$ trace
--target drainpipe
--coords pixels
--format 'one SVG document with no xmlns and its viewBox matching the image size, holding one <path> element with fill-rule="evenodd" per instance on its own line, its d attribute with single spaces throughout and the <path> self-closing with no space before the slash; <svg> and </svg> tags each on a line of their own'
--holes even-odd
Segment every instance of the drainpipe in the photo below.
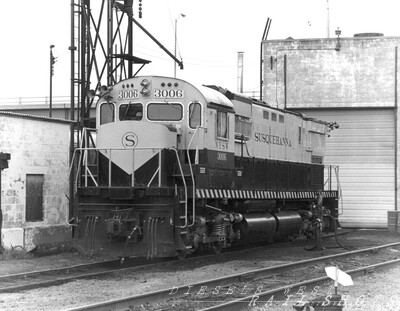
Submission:
<svg viewBox="0 0 400 311">
<path fill-rule="evenodd" d="M 1 231 L 2 227 L 3 217 L 1 205 L 1 171 L 3 170 L 0 170 L 0 254 L 4 253 L 3 252 L 3 249 L 1 240 L 2 236 Z"/>
<path fill-rule="evenodd" d="M 284 109 L 288 108 L 287 107 L 287 56 L 285 53 L 284 58 Z"/>
<path fill-rule="evenodd" d="M 394 162 L 395 166 L 395 211 L 398 211 L 398 201 L 397 203 L 398 197 L 398 145 L 398 104 L 397 100 L 398 102 L 397 86 L 398 82 L 397 78 L 398 56 L 398 47 L 395 47 L 395 68 L 394 75 L 395 73 L 394 86 L 394 105 L 395 127 L 395 158 Z"/>
<path fill-rule="evenodd" d="M 1 254 L 3 250 L 1 238 L 1 234 L 3 218 L 1 206 L 1 180 L 2 170 L 8 168 L 8 160 L 10 160 L 10 154 L 8 153 L 4 153 L 0 152 L 0 254 Z"/>
</svg>

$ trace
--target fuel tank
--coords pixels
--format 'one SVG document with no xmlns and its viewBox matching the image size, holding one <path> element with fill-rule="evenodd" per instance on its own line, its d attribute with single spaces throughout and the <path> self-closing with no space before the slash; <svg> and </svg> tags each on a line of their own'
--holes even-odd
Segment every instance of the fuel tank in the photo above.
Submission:
<svg viewBox="0 0 400 311">
<path fill-rule="evenodd" d="M 291 236 L 298 235 L 301 228 L 302 220 L 300 215 L 294 211 L 281 211 L 281 212 L 272 214 L 267 212 L 261 213 L 253 213 L 243 214 L 243 220 L 240 225 L 241 241 L 246 243 L 257 242 L 268 242 L 286 240 Z"/>
<path fill-rule="evenodd" d="M 241 237 L 242 242 L 248 242 L 246 243 L 256 242 L 260 242 L 264 241 L 268 242 L 272 242 L 275 233 L 277 225 L 276 220 L 272 214 L 268 213 L 254 213 L 250 214 L 243 214 L 243 220 L 240 227 Z"/>
<path fill-rule="evenodd" d="M 283 240 L 287 240 L 289 236 L 298 235 L 301 228 L 302 222 L 301 216 L 297 212 L 293 211 L 283 211 L 274 214 L 277 224 L 277 229 L 274 238 L 275 241 Z"/>
</svg>

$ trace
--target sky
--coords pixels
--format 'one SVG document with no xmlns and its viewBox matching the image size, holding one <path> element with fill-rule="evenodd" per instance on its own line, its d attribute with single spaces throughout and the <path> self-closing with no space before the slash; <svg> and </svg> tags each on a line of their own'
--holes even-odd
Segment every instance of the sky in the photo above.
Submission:
<svg viewBox="0 0 400 311">
<path fill-rule="evenodd" d="M 400 4 L 397 0 L 248 0 L 142 0 L 142 19 L 138 18 L 138 0 L 134 0 L 133 10 L 136 19 L 173 54 L 174 52 L 174 25 L 177 18 L 178 58 L 183 58 L 184 70 L 177 69 L 177 77 L 187 80 L 195 84 L 213 84 L 235 91 L 237 90 L 237 66 L 238 52 L 244 52 L 244 61 L 243 88 L 245 93 L 259 92 L 260 43 L 268 17 L 272 20 L 267 40 L 280 40 L 290 36 L 296 39 L 328 37 L 328 5 L 329 7 L 329 36 L 334 38 L 337 27 L 341 30 L 341 37 L 352 37 L 355 33 L 372 32 L 382 33 L 386 36 L 400 36 L 400 19 L 398 15 Z M 54 66 L 53 87 L 53 96 L 70 96 L 70 62 L 71 0 L 30 0 L 8 1 L 2 0 L 0 12 L 0 37 L 1 41 L 0 58 L 0 104 L 6 98 L 48 97 L 50 92 L 50 62 L 49 57 L 50 45 L 54 45 L 53 53 L 57 60 Z M 134 26 L 134 55 L 151 61 L 141 72 L 141 74 L 174 76 L 174 61 L 138 28 Z M 93 7 L 102 0 L 90 0 Z"/>
</svg>

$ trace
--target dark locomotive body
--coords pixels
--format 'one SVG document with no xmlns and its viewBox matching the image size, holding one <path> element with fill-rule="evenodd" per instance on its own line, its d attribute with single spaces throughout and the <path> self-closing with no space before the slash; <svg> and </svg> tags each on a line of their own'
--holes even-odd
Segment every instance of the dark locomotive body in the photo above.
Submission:
<svg viewBox="0 0 400 311">
<path fill-rule="evenodd" d="M 118 256 L 143 255 L 149 257 L 184 256 L 199 249 L 210 249 L 217 252 L 236 243 L 267 242 L 312 233 L 315 220 L 314 204 L 317 194 L 323 197 L 324 212 L 331 219 L 337 219 L 338 191 L 332 189 L 338 183 L 330 179 L 333 168 L 324 166 L 325 139 L 330 124 L 304 117 L 303 115 L 270 107 L 264 103 L 214 86 L 196 88 L 183 80 L 165 77 L 147 76 L 133 78 L 120 82 L 102 94 L 97 105 L 96 129 L 91 136 L 86 129 L 82 137 L 85 147 L 76 149 L 77 202 L 75 214 L 78 221 L 79 235 L 91 251 L 109 251 Z M 332 229 L 333 221 L 326 221 L 323 228 Z"/>
</svg>

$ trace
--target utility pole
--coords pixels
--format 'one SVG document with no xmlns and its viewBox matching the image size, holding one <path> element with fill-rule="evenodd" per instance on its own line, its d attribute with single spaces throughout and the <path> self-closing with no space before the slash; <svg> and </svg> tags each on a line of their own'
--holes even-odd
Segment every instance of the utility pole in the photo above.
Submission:
<svg viewBox="0 0 400 311">
<path fill-rule="evenodd" d="M 56 58 L 53 55 L 52 49 L 56 46 L 52 45 L 50 45 L 50 87 L 49 104 L 49 117 L 52 117 L 52 78 L 54 74 L 54 63 L 56 62 Z"/>
</svg>

